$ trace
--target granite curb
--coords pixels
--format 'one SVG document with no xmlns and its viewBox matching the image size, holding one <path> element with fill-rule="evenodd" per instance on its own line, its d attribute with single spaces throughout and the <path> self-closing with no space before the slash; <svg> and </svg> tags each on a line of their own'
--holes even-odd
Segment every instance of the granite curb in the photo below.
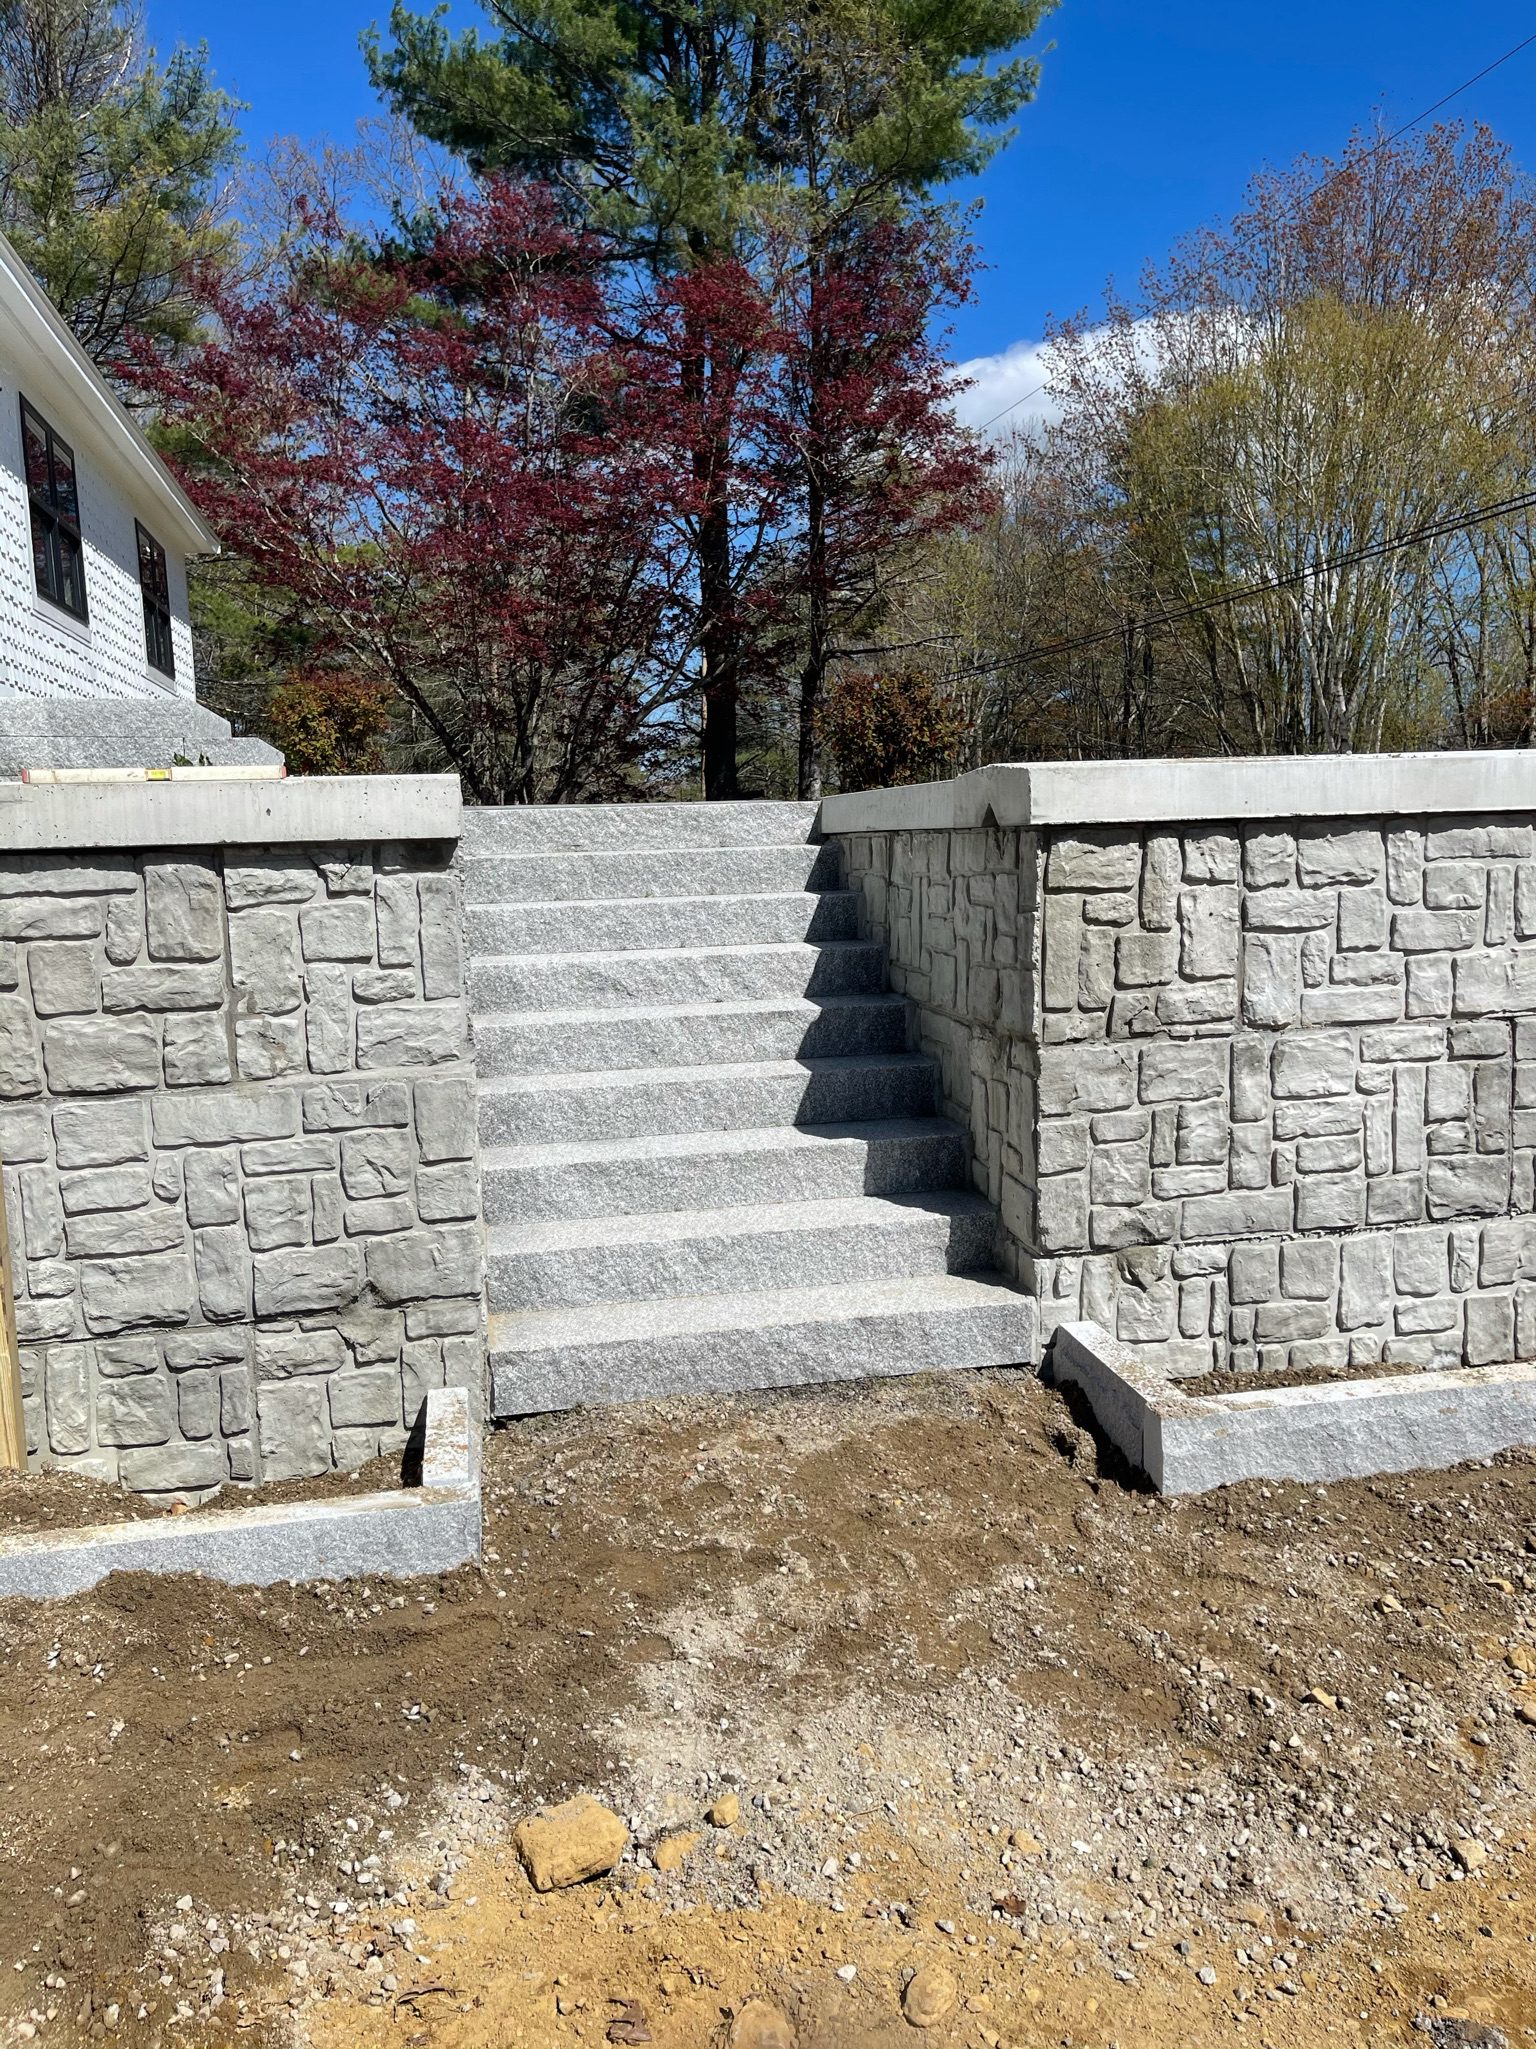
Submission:
<svg viewBox="0 0 1536 2049">
<path fill-rule="evenodd" d="M 1420 1469 L 1442 1469 L 1536 1442 L 1536 1364 L 1526 1362 L 1353 1379 L 1209 1396 L 1188 1396 L 1159 1368 L 1150 1349 L 1132 1349 L 1091 1322 L 1058 1325 L 1046 1360 L 1046 1377 L 1056 1385 L 1079 1388 L 1104 1434 L 1162 1495 L 1191 1494 L 1252 1478 L 1319 1482 Z"/>
<path fill-rule="evenodd" d="M 481 1445 L 466 1389 L 433 1388 L 425 1397 L 421 1484 L 417 1487 L 287 1504 L 213 1511 L 149 1522 L 129 1521 L 0 1538 L 0 1598 L 59 1599 L 88 1589 L 113 1572 L 192 1573 L 233 1585 L 372 1577 L 406 1578 L 443 1572 L 479 1558 L 481 1547 Z"/>
</svg>

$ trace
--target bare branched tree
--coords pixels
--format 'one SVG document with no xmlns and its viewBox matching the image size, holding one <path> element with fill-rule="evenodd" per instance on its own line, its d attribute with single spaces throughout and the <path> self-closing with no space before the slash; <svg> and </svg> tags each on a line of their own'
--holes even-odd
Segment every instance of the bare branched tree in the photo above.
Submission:
<svg viewBox="0 0 1536 2049">
<path fill-rule="evenodd" d="M 1445 126 L 1407 140 L 1355 135 L 1337 162 L 1307 160 L 1256 182 L 1236 219 L 1193 236 L 1129 298 L 1062 325 L 1052 340 L 1057 422 L 1015 443 L 1005 507 L 977 547 L 952 542 L 933 625 L 948 637 L 953 686 L 970 694 L 978 746 L 994 759 L 1007 752 L 1346 751 L 1396 745 L 1529 741 L 1536 693 L 1536 524 L 1521 500 L 1536 490 L 1536 193 L 1489 131 Z"/>
</svg>

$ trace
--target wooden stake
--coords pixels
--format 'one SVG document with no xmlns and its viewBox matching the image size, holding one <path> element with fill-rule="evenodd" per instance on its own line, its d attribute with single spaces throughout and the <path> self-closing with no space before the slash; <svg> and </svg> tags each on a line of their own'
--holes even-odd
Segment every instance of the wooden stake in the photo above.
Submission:
<svg viewBox="0 0 1536 2049">
<path fill-rule="evenodd" d="M 0 1467 L 24 1471 L 27 1463 L 26 1433 L 23 1409 L 19 1354 L 16 1335 L 9 1235 L 3 1193 L 0 1191 Z"/>
</svg>

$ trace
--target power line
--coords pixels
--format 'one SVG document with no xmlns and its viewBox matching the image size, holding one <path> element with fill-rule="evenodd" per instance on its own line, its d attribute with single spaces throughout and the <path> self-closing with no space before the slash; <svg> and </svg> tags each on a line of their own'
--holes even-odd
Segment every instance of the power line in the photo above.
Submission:
<svg viewBox="0 0 1536 2049">
<path fill-rule="evenodd" d="M 1536 42 L 1535 31 L 1376 143 L 1359 158 L 1343 165 L 1306 196 L 1314 200 L 1346 174 L 1405 135 Z M 1044 380 L 1008 404 L 973 431 L 983 433 L 999 420 L 1045 390 L 1049 380 Z"/>
<path fill-rule="evenodd" d="M 1455 516 L 1438 519 L 1336 555 L 1285 576 L 1256 583 L 1235 591 L 1222 593 L 1133 622 L 1144 631 L 1164 627 L 1207 612 L 1295 587 L 1312 579 L 1505 516 L 1536 507 L 1536 489 Z M 1120 640 L 1126 631 L 1123 624 L 1058 642 L 1039 644 L 1014 656 L 953 672 L 949 680 L 957 682 L 996 674 L 1034 662 Z"/>
</svg>

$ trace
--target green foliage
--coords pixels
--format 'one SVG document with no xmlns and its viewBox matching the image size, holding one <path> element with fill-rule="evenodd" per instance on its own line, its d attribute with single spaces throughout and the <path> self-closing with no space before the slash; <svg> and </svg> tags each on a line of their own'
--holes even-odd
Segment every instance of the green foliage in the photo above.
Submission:
<svg viewBox="0 0 1536 2049">
<path fill-rule="evenodd" d="M 1033 94 L 1038 66 L 1029 58 L 992 60 L 1031 36 L 1052 0 L 832 0 L 815 11 L 729 0 L 702 9 L 688 0 L 527 0 L 484 0 L 493 33 L 450 35 L 442 10 L 422 16 L 396 2 L 389 49 L 369 41 L 374 80 L 425 135 L 464 156 L 474 168 L 528 172 L 566 187 L 592 219 L 659 261 L 686 263 L 735 245 L 779 193 L 835 182 L 867 202 L 883 195 L 918 195 L 945 181 L 978 171 L 1007 138 L 1006 123 Z"/>
<path fill-rule="evenodd" d="M 178 50 L 164 68 L 140 45 L 136 21 L 112 0 L 0 0 L 0 223 L 91 357 L 108 371 L 122 365 L 131 329 L 172 347 L 189 341 L 199 325 L 196 271 L 231 247 L 230 232 L 215 218 L 214 189 L 237 155 L 236 104 L 209 82 L 205 51 Z"/>
<path fill-rule="evenodd" d="M 1257 179 L 1239 215 L 1190 237 L 1144 276 L 1138 298 L 1063 327 L 1049 354 L 1055 418 L 1016 437 L 1003 470 L 1003 505 L 974 539 L 943 539 L 887 628 L 893 638 L 949 649 L 930 658 L 967 702 L 970 761 L 1532 745 L 1536 731 L 1536 467 L 1536 188 L 1492 132 L 1446 125 L 1400 138 L 1353 135 L 1337 163 L 1302 162 Z"/>
<path fill-rule="evenodd" d="M 234 723 L 238 732 L 266 735 L 268 693 L 286 677 L 316 664 L 316 635 L 295 604 L 262 589 L 236 546 L 219 555 L 189 564 L 189 594 L 199 700 Z"/>
<path fill-rule="evenodd" d="M 290 773 L 322 775 L 375 774 L 383 765 L 383 739 L 389 728 L 391 693 L 380 683 L 348 674 L 315 673 L 295 675 L 277 686 L 268 697 L 265 720 L 273 743 L 283 751 Z"/>
<path fill-rule="evenodd" d="M 885 672 L 859 669 L 842 673 L 830 686 L 821 713 L 822 739 L 832 759 L 837 787 L 844 790 L 874 789 L 940 779 L 953 773 L 965 739 L 965 719 L 960 703 L 933 674 L 912 668 Z"/>
<path fill-rule="evenodd" d="M 681 312 L 680 385 L 698 423 L 687 462 L 702 496 L 690 534 L 705 793 L 737 795 L 746 696 L 764 678 L 800 697 L 797 785 L 808 796 L 818 784 L 816 707 L 836 638 L 857 608 L 830 599 L 851 582 L 881 583 L 905 536 L 868 546 L 856 572 L 838 542 L 847 509 L 830 506 L 827 468 L 822 428 L 841 360 L 833 339 L 860 251 L 872 282 L 881 232 L 935 224 L 934 188 L 980 170 L 1009 137 L 1008 121 L 1034 95 L 1038 62 L 1015 53 L 1055 0 L 849 0 L 709 0 L 480 0 L 490 32 L 450 33 L 445 6 L 426 16 L 395 0 L 388 44 L 366 39 L 374 81 L 421 134 L 461 155 L 474 170 L 534 175 L 560 190 L 575 216 L 611 239 L 632 275 L 677 292 Z M 744 592 L 764 547 L 763 496 L 740 473 L 762 406 L 767 342 L 753 319 L 722 320 L 678 285 L 711 272 L 723 283 L 734 267 L 738 317 L 750 300 L 787 318 L 795 346 L 778 346 L 781 403 L 800 414 L 774 483 L 804 527 L 805 632 L 799 649 L 753 647 Z M 897 397 L 937 392 L 917 349 L 885 371 L 887 389 L 862 431 L 894 474 Z M 915 331 L 930 337 L 935 311 L 965 295 L 959 272 L 928 278 L 928 303 Z"/>
</svg>

